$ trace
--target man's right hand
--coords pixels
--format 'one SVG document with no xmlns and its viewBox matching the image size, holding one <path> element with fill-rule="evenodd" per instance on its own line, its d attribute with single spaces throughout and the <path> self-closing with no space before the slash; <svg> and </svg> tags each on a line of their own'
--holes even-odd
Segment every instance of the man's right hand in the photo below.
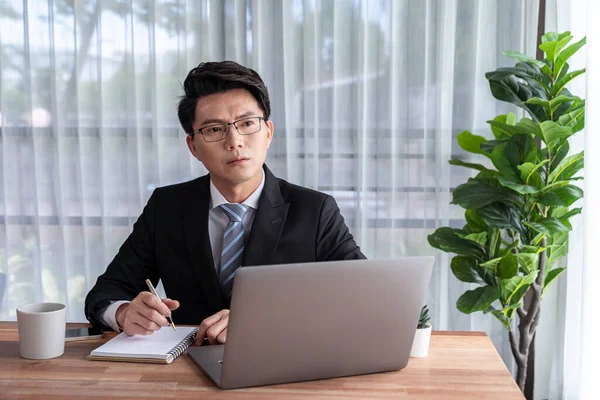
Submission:
<svg viewBox="0 0 600 400">
<path fill-rule="evenodd" d="M 151 293 L 146 291 L 141 293 L 129 303 L 123 304 L 117 309 L 115 317 L 118 324 L 128 335 L 150 335 L 163 326 L 169 325 L 165 317 L 171 315 L 171 310 L 176 310 L 179 306 L 179 301 L 168 299 L 161 300 Z"/>
</svg>

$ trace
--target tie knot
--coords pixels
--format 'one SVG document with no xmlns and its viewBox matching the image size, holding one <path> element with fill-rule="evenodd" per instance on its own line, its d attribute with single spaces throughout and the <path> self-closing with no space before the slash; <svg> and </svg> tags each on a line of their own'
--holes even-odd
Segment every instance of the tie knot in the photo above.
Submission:
<svg viewBox="0 0 600 400">
<path fill-rule="evenodd" d="M 232 203 L 228 203 L 220 205 L 220 206 L 224 212 L 228 217 L 230 222 L 242 222 L 243 219 L 249 208 L 248 206 L 242 204 Z"/>
</svg>

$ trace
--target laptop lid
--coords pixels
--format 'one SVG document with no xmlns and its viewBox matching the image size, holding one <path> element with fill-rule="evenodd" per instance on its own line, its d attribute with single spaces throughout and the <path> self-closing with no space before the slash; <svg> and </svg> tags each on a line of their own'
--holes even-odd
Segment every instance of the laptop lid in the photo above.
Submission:
<svg viewBox="0 0 600 400">
<path fill-rule="evenodd" d="M 318 263 L 290 264 L 240 268 L 236 273 L 227 337 L 219 383 L 220 388 L 234 388 L 336 377 L 401 369 L 406 366 L 434 261 L 434 257 L 409 257 L 395 260 L 355 260 Z"/>
</svg>

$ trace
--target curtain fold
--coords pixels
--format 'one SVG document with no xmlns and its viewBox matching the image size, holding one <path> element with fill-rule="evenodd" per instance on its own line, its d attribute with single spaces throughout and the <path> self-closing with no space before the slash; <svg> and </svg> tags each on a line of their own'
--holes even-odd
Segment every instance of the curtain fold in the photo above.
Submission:
<svg viewBox="0 0 600 400">
<path fill-rule="evenodd" d="M 486 120 L 515 109 L 492 98 L 484 73 L 514 62 L 501 54 L 506 49 L 535 55 L 538 2 L 455 0 L 198 0 L 107 0 L 85 1 L 0 1 L 0 273 L 8 277 L 4 290 L 0 286 L 0 320 L 14 320 L 16 306 L 33 301 L 64 301 L 68 306 L 68 321 L 84 321 L 83 304 L 86 294 L 122 244 L 154 188 L 195 178 L 207 170 L 189 155 L 175 110 L 186 73 L 201 62 L 230 59 L 258 70 L 270 90 L 275 134 L 266 162 L 275 174 L 294 183 L 332 194 L 363 251 L 370 259 L 432 254 L 438 258 L 426 300 L 432 311 L 434 329 L 485 330 L 510 369 L 514 368 L 507 333 L 491 316 L 461 314 L 455 309 L 456 298 L 471 286 L 456 279 L 449 271 L 450 256 L 431 250 L 426 237 L 439 225 L 463 226 L 462 208 L 450 205 L 452 189 L 472 175 L 467 169 L 447 165 L 450 157 L 473 158 L 458 147 L 455 136 L 463 130 L 491 138 Z M 551 359 L 555 369 L 562 371 L 561 357 Z M 557 294 L 554 309 L 565 304 Z"/>
</svg>

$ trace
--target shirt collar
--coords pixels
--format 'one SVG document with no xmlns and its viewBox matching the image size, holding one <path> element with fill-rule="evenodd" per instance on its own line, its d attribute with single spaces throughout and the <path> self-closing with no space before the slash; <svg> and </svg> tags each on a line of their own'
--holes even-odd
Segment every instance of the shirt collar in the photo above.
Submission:
<svg viewBox="0 0 600 400">
<path fill-rule="evenodd" d="M 265 180 L 265 174 L 263 170 L 262 178 L 261 182 L 257 188 L 242 204 L 246 205 L 256 210 L 258 207 L 259 200 L 261 195 L 264 188 Z M 210 206 L 211 209 L 216 208 L 223 204 L 227 204 L 229 203 L 216 187 L 211 178 L 210 183 L 210 193 L 211 197 Z"/>
</svg>

